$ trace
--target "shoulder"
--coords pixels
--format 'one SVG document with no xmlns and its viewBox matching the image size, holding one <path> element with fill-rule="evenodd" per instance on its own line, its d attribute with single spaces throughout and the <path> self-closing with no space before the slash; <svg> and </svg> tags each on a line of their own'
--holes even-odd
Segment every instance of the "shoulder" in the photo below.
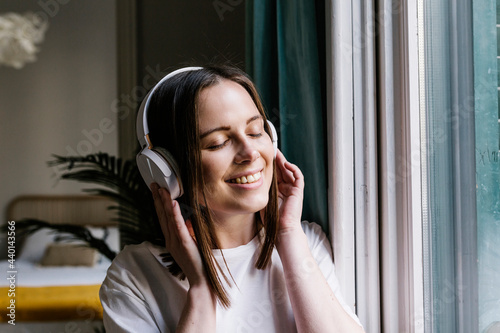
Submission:
<svg viewBox="0 0 500 333">
<path fill-rule="evenodd" d="M 125 246 L 118 254 L 112 262 L 108 269 L 105 281 L 105 284 L 112 285 L 136 285 L 146 279 L 146 280 L 155 273 L 159 273 L 165 269 L 166 264 L 162 262 L 160 254 L 165 250 L 148 242 L 144 242 L 140 244 L 130 245 Z"/>
<path fill-rule="evenodd" d="M 115 261 L 119 261 L 124 259 L 127 258 L 134 257 L 138 255 L 143 255 L 149 251 L 148 249 L 152 246 L 152 244 L 148 242 L 144 242 L 139 244 L 126 245 L 117 255 L 115 259 Z"/>
<path fill-rule="evenodd" d="M 127 245 L 119 252 L 113 261 L 110 267 L 111 268 L 131 269 L 135 266 L 140 266 L 146 262 L 155 261 L 157 260 L 151 250 L 155 248 L 155 246 L 148 242 L 144 242 L 140 244 Z"/>
<path fill-rule="evenodd" d="M 150 294 L 150 290 L 154 290 L 164 284 L 172 284 L 175 279 L 172 275 L 168 273 L 167 263 L 164 263 L 160 254 L 166 251 L 164 248 L 156 246 L 148 242 L 144 242 L 136 245 L 127 245 L 115 258 L 108 269 L 100 291 L 101 296 L 106 293 L 110 294 L 123 293 L 141 300 L 145 300 L 146 296 Z M 159 279 L 160 275 L 165 278 Z"/>
<path fill-rule="evenodd" d="M 302 221 L 302 228 L 307 238 L 311 251 L 314 253 L 321 249 L 325 250 L 331 254 L 331 246 L 329 241 L 326 235 L 322 229 L 321 226 L 314 222 Z"/>
<path fill-rule="evenodd" d="M 135 245 L 128 245 L 117 255 L 108 269 L 106 277 L 99 291 L 99 295 L 103 309 L 103 320 L 107 330 L 117 332 L 135 332 L 140 330 L 149 332 L 168 331 L 165 327 L 158 326 L 163 323 L 162 317 L 157 315 L 159 311 L 156 296 L 159 290 L 163 290 L 163 281 L 168 279 L 158 279 L 159 276 L 167 276 L 163 267 L 154 254 L 155 246 L 147 242 Z"/>
<path fill-rule="evenodd" d="M 314 238 L 326 236 L 322 229 L 320 225 L 314 222 L 304 221 L 302 221 L 301 224 L 302 228 L 304 231 L 309 240 L 310 237 Z"/>
</svg>

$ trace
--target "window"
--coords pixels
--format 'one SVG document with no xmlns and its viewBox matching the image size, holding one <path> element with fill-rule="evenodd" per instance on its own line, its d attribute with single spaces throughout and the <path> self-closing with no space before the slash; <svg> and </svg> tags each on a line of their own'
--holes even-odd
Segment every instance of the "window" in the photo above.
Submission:
<svg viewBox="0 0 500 333">
<path fill-rule="evenodd" d="M 499 104 L 498 76 L 497 7 L 496 1 L 469 1 L 436 0 L 423 3 L 423 41 L 421 50 L 425 60 L 420 70 L 423 78 L 420 88 L 425 96 L 423 125 L 425 129 L 425 144 L 422 148 L 426 158 L 425 166 L 426 176 L 423 183 L 425 205 L 424 220 L 425 332 L 492 332 L 500 323 L 500 251 L 497 244 L 500 237 L 500 179 L 498 154 L 499 142 L 498 108 Z"/>
</svg>

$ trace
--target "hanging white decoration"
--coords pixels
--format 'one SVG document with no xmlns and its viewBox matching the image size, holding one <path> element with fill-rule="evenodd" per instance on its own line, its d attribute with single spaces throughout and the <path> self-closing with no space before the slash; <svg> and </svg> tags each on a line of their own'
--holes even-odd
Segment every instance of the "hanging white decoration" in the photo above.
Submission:
<svg viewBox="0 0 500 333">
<path fill-rule="evenodd" d="M 36 59 L 36 54 L 39 50 L 37 45 L 43 41 L 45 33 L 48 27 L 48 22 L 43 21 L 41 17 L 33 13 L 26 13 L 22 15 L 15 13 L 7 13 L 0 16 L 0 65 L 10 66 L 19 69 L 29 62 L 34 62 Z"/>
</svg>

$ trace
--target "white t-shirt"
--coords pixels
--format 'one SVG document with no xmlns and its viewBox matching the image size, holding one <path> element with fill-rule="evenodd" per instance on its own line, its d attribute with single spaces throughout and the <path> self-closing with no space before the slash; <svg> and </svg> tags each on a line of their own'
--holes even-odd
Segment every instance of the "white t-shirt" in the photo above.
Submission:
<svg viewBox="0 0 500 333">
<path fill-rule="evenodd" d="M 130 245 L 125 247 L 114 260 L 100 289 L 100 297 L 104 312 L 104 324 L 107 332 L 174 332 L 181 315 L 186 299 L 189 285 L 186 278 L 183 282 L 171 274 L 160 256 L 166 249 L 147 242 L 138 245 Z M 280 332 L 292 333 L 297 331 L 291 306 L 286 288 L 282 264 L 276 249 L 273 251 L 271 264 L 264 270 L 255 269 L 255 263 L 259 253 L 259 237 L 256 237 L 247 244 L 235 248 L 222 250 L 236 286 L 226 288 L 232 304 L 227 310 L 218 304 L 216 311 L 216 329 L 217 333 Z M 303 222 L 302 226 L 307 237 L 312 254 L 337 298 L 347 312 L 359 323 L 357 318 L 345 303 L 340 293 L 338 280 L 335 274 L 330 245 L 320 226 L 314 223 Z M 221 267 L 226 270 L 219 250 L 214 250 L 214 255 Z"/>
</svg>

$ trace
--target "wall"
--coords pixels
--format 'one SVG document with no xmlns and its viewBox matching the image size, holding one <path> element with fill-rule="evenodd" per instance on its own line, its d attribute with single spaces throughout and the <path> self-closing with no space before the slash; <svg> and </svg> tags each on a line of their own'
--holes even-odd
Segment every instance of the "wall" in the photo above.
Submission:
<svg viewBox="0 0 500 333">
<path fill-rule="evenodd" d="M 48 168 L 46 164 L 53 154 L 65 155 L 78 153 L 83 154 L 100 151 L 117 154 L 116 115 L 112 112 L 111 105 L 116 96 L 116 50 L 115 2 L 94 0 L 55 0 L 31 1 L 1 0 L 0 5 L 0 14 L 11 11 L 21 13 L 28 11 L 41 13 L 50 22 L 36 62 L 28 64 L 20 70 L 0 65 L 0 157 L 2 162 L 0 166 L 1 183 L 0 194 L 1 224 L 5 223 L 6 205 L 15 197 L 22 194 L 57 194 L 80 193 L 81 186 L 67 181 L 57 182 L 54 176 L 55 169 Z"/>
<path fill-rule="evenodd" d="M 213 62 L 219 63 L 228 61 L 244 69 L 245 59 L 245 0 L 219 1 L 193 0 L 189 1 L 177 0 L 163 1 L 145 0 L 138 2 L 138 76 L 140 81 L 158 68 L 164 71 L 168 71 L 182 66 L 193 65 L 201 66 Z"/>
<path fill-rule="evenodd" d="M 120 154 L 125 157 L 134 157 L 138 150 L 138 145 L 135 135 L 135 120 L 133 116 L 139 104 L 150 89 L 167 73 L 177 68 L 189 65 L 202 66 L 211 63 L 222 63 L 229 62 L 243 68 L 245 67 L 245 2 L 241 0 L 219 0 L 215 1 L 197 0 L 184 1 L 178 0 L 161 1 L 155 0 L 138 1 L 130 0 L 118 2 L 119 50 L 125 53 L 118 58 L 119 71 L 118 75 L 121 79 L 118 86 L 120 96 L 118 106 L 120 110 L 119 132 Z"/>
</svg>

